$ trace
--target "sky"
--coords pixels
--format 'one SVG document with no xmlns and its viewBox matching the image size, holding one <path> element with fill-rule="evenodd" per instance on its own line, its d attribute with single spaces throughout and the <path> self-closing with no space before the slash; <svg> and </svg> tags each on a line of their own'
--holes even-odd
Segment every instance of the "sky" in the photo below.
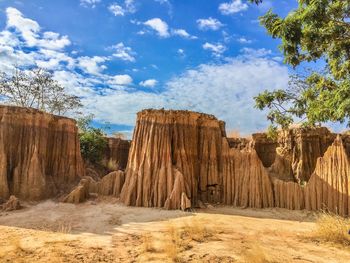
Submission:
<svg viewBox="0 0 350 263">
<path fill-rule="evenodd" d="M 39 66 L 53 72 L 54 78 L 62 84 L 69 93 L 80 96 L 84 106 L 83 110 L 84 114 L 94 113 L 96 127 L 108 122 L 112 132 L 123 132 L 130 136 L 134 127 L 137 112 L 146 108 L 184 109 L 209 113 L 226 122 L 227 131 L 238 131 L 243 135 L 264 130 L 268 125 L 265 113 L 255 109 L 253 97 L 262 91 L 286 87 L 291 69 L 282 63 L 283 59 L 278 47 L 280 41 L 272 39 L 259 24 L 258 18 L 271 8 L 277 13 L 284 16 L 296 5 L 296 1 L 278 1 L 268 0 L 258 7 L 243 0 L 57 0 L 53 1 L 41 0 L 0 0 L 0 71 L 11 72 L 14 65 L 25 67 Z"/>
</svg>

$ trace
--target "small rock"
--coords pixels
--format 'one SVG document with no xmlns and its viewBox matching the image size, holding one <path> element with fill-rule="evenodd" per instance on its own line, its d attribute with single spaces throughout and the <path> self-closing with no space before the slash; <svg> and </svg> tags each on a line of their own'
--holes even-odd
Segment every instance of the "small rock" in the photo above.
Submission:
<svg viewBox="0 0 350 263">
<path fill-rule="evenodd" d="M 19 199 L 13 195 L 11 195 L 9 199 L 6 203 L 2 205 L 2 210 L 5 211 L 10 211 L 17 210 L 21 209 L 21 205 Z"/>
</svg>

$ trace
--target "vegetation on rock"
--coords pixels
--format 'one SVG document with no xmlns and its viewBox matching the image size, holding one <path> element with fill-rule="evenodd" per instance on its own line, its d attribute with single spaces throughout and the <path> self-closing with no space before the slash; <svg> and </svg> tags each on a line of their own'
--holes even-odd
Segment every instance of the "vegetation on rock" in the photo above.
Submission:
<svg viewBox="0 0 350 263">
<path fill-rule="evenodd" d="M 90 126 L 93 118 L 93 114 L 85 117 L 80 118 L 77 123 L 79 128 L 79 133 L 81 152 L 84 159 L 89 162 L 94 164 L 98 164 L 102 159 L 106 150 L 107 146 L 107 140 L 105 134 L 101 128 L 97 128 Z"/>
<path fill-rule="evenodd" d="M 59 84 L 53 77 L 53 75 L 49 72 L 39 68 L 35 68 L 27 70 L 22 70 L 16 67 L 15 66 L 13 74 L 8 74 L 4 72 L 0 72 L 0 101 L 7 104 L 38 109 L 49 113 L 62 115 L 68 112 L 82 107 L 79 97 L 67 93 L 64 87 Z"/>
<path fill-rule="evenodd" d="M 260 22 L 271 36 L 282 40 L 280 48 L 284 56 L 284 62 L 295 68 L 304 62 L 320 61 L 326 63 L 323 72 L 313 71 L 306 76 L 293 78 L 288 88 L 263 92 L 256 97 L 256 107 L 261 110 L 265 109 L 269 110 L 268 118 L 276 129 L 276 125 L 286 129 L 296 118 L 300 119 L 305 126 L 314 126 L 319 123 L 330 121 L 350 124 L 350 61 L 350 25 L 349 21 L 350 15 L 350 2 L 340 0 L 322 0 L 318 1 L 300 0 L 296 9 L 290 11 L 288 15 L 283 18 L 270 11 L 260 18 Z M 263 0 L 250 0 L 258 4 Z"/>
</svg>

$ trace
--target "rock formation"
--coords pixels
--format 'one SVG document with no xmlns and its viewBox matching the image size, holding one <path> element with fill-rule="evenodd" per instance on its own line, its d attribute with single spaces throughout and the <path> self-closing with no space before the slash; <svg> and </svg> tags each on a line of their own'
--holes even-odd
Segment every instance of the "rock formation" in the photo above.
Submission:
<svg viewBox="0 0 350 263">
<path fill-rule="evenodd" d="M 121 170 L 125 170 L 127 164 L 130 146 L 130 141 L 121 139 L 119 138 L 115 138 L 107 137 L 108 145 L 106 152 L 106 155 L 103 161 L 104 165 L 110 170 L 115 171 Z"/>
<path fill-rule="evenodd" d="M 277 141 L 269 140 L 266 134 L 253 134 L 252 140 L 233 138 L 226 138 L 224 122 L 217 120 L 214 116 L 192 112 L 181 111 L 145 110 L 139 113 L 130 152 L 121 199 L 127 205 L 153 207 L 164 207 L 168 209 L 184 209 L 184 204 L 189 203 L 194 207 L 204 203 L 221 203 L 234 206 L 262 208 L 267 207 L 278 207 L 292 209 L 304 209 L 315 210 L 324 209 L 344 215 L 349 215 L 350 209 L 350 171 L 348 155 L 350 148 L 350 136 L 337 136 L 325 128 L 306 129 L 296 128 L 280 133 Z"/>
<path fill-rule="evenodd" d="M 78 137 L 76 124 L 74 120 L 68 118 L 56 116 L 32 109 L 8 106 L 0 106 L 0 198 L 7 198 L 11 195 L 16 195 L 19 199 L 34 200 L 38 200 L 53 196 L 57 193 L 71 188 L 72 184 L 76 182 L 79 177 L 84 175 L 83 163 L 81 158 L 79 141 Z"/>
<path fill-rule="evenodd" d="M 123 171 L 117 171 L 110 173 L 102 178 L 101 180 L 97 181 L 91 180 L 89 191 L 91 193 L 95 193 L 99 195 L 119 197 L 125 180 L 125 175 Z"/>
<path fill-rule="evenodd" d="M 63 202 L 72 203 L 76 203 L 74 204 L 85 202 L 90 196 L 92 194 L 104 196 L 110 196 L 119 197 L 120 195 L 123 184 L 124 184 L 125 176 L 123 171 L 115 171 L 105 176 L 97 182 L 92 178 L 88 176 L 82 178 L 78 186 L 74 188 L 72 192 L 67 195 L 63 200 Z"/>
<path fill-rule="evenodd" d="M 224 123 L 217 120 L 214 116 L 191 112 L 146 110 L 139 113 L 130 151 L 126 175 L 126 180 L 121 195 L 121 200 L 128 205 L 151 207 L 166 207 L 170 209 L 180 209 L 182 192 L 191 200 L 193 206 L 197 203 L 198 198 L 215 200 L 220 201 L 220 188 L 222 184 L 219 177 L 221 166 L 220 160 L 222 135 L 224 137 Z"/>
<path fill-rule="evenodd" d="M 76 204 L 84 202 L 88 199 L 90 195 L 89 191 L 90 187 L 90 179 L 86 178 L 82 178 L 84 179 L 81 179 L 78 185 L 72 191 L 72 192 L 67 195 L 63 200 L 63 202 L 68 203 L 72 203 Z"/>
<path fill-rule="evenodd" d="M 22 207 L 18 198 L 13 195 L 11 195 L 8 201 L 2 205 L 2 211 L 9 212 L 7 211 L 12 211 L 21 209 Z"/>
</svg>

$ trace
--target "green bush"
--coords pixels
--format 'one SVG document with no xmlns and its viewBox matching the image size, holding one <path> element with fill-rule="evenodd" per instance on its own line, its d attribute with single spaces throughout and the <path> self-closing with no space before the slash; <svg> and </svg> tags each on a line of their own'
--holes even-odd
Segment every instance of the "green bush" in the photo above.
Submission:
<svg viewBox="0 0 350 263">
<path fill-rule="evenodd" d="M 105 137 L 105 134 L 102 129 L 91 127 L 90 123 L 91 123 L 93 116 L 89 116 L 85 117 L 78 120 L 79 133 L 80 143 L 81 152 L 84 160 L 94 164 L 100 163 L 105 153 L 107 146 L 107 141 Z"/>
</svg>

